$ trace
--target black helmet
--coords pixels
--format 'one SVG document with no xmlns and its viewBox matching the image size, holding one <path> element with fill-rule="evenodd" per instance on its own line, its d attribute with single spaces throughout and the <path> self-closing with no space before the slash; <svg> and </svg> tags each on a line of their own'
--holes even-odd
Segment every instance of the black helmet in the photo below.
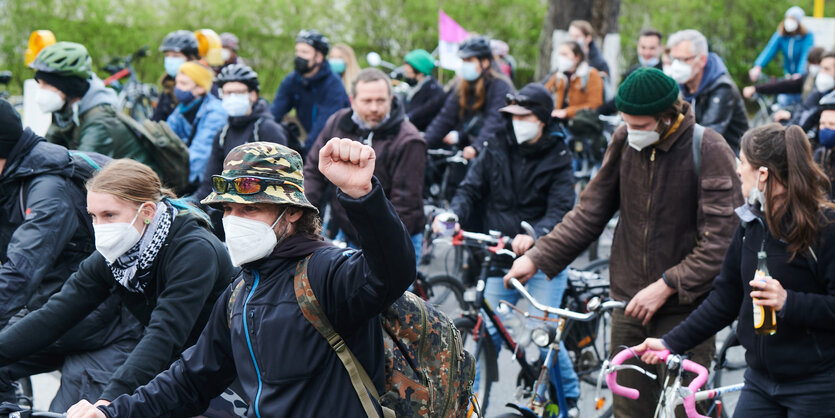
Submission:
<svg viewBox="0 0 835 418">
<path fill-rule="evenodd" d="M 159 49 L 160 52 L 165 52 L 169 51 L 180 52 L 186 55 L 198 57 L 198 40 L 193 32 L 186 30 L 177 30 L 166 35 Z"/>
<path fill-rule="evenodd" d="M 225 83 L 232 82 L 239 82 L 247 85 L 250 90 L 259 91 L 259 84 L 258 75 L 251 67 L 241 64 L 230 64 L 222 69 L 216 80 L 218 87 L 222 88 Z"/>
<path fill-rule="evenodd" d="M 490 45 L 490 41 L 488 38 L 481 36 L 473 36 L 465 40 L 459 45 L 458 56 L 463 59 L 472 57 L 483 58 L 492 58 L 492 50 Z"/>
<path fill-rule="evenodd" d="M 320 52 L 324 55 L 328 54 L 330 47 L 328 38 L 326 37 L 316 30 L 301 30 L 296 38 L 296 43 L 304 43 L 312 46 L 316 50 Z"/>
</svg>

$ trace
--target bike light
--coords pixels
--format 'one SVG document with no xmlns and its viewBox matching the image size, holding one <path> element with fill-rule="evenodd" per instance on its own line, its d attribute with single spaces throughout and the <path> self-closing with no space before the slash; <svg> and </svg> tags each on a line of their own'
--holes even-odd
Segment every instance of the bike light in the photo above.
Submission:
<svg viewBox="0 0 835 418">
<path fill-rule="evenodd" d="M 532 330 L 531 335 L 531 339 L 537 346 L 545 348 L 549 346 L 555 338 L 556 334 L 556 329 L 552 326 L 545 325 L 547 326 L 538 327 Z"/>
</svg>

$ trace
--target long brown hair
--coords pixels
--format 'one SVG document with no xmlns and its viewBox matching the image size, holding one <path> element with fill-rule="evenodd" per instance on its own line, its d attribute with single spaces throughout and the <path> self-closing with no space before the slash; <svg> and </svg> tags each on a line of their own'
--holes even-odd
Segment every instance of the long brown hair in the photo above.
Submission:
<svg viewBox="0 0 835 418">
<path fill-rule="evenodd" d="M 795 35 L 806 36 L 808 32 L 804 25 L 798 21 L 798 27 L 795 31 L 790 33 L 786 31 L 784 26 L 785 20 L 784 20 L 779 23 L 778 30 L 782 36 L 791 36 Z"/>
<path fill-rule="evenodd" d="M 765 208 L 765 218 L 769 231 L 776 237 L 786 241 L 791 260 L 799 253 L 803 253 L 815 243 L 823 218 L 820 211 L 825 208 L 835 208 L 826 198 L 831 185 L 825 173 L 814 163 L 808 138 L 799 126 L 792 125 L 787 128 L 775 123 L 750 130 L 742 137 L 741 144 L 742 152 L 753 167 L 767 167 L 769 175 L 765 190 L 765 198 L 768 203 Z M 785 187 L 785 194 L 775 195 L 775 181 Z"/>
<path fill-rule="evenodd" d="M 482 64 L 483 59 L 479 59 L 479 66 L 482 66 L 482 76 L 478 78 L 475 82 L 470 82 L 462 78 L 458 86 L 459 100 L 459 117 L 463 118 L 467 111 L 471 113 L 479 112 L 484 106 L 486 102 L 486 92 L 485 79 L 490 78 L 495 79 L 503 77 L 495 70 L 492 59 L 485 69 Z M 470 98 L 472 94 L 472 103 Z"/>
<path fill-rule="evenodd" d="M 88 191 L 110 194 L 126 201 L 140 205 L 146 202 L 160 202 L 164 197 L 177 198 L 171 190 L 163 188 L 159 176 L 151 168 L 146 165 L 130 159 L 117 159 L 109 163 L 87 182 L 86 187 Z"/>
</svg>

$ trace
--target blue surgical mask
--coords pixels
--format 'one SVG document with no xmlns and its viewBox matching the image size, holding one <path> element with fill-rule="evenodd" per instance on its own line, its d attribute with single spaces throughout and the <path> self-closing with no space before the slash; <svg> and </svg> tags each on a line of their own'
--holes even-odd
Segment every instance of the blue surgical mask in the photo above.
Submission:
<svg viewBox="0 0 835 418">
<path fill-rule="evenodd" d="M 339 58 L 333 58 L 328 60 L 331 68 L 334 73 L 341 75 L 343 74 L 346 68 L 346 63 L 343 59 Z"/>
<path fill-rule="evenodd" d="M 174 92 L 175 96 L 179 103 L 184 104 L 188 104 L 192 102 L 195 98 L 195 97 L 191 91 L 185 91 L 175 87 Z"/>
<path fill-rule="evenodd" d="M 638 58 L 641 65 L 645 67 L 653 67 L 657 66 L 660 61 L 659 57 L 654 57 L 648 60 L 639 55 L 638 54 Z"/>
<path fill-rule="evenodd" d="M 829 150 L 835 146 L 835 130 L 825 128 L 820 130 L 818 134 L 818 138 L 821 145 Z"/>
<path fill-rule="evenodd" d="M 249 111 L 251 106 L 249 96 L 249 94 L 232 94 L 223 96 L 222 105 L 228 116 L 233 117 L 238 117 L 246 115 Z"/>
<path fill-rule="evenodd" d="M 464 62 L 461 64 L 460 75 L 461 77 L 470 82 L 477 80 L 481 75 L 478 71 L 477 63 L 473 62 Z"/>
<path fill-rule="evenodd" d="M 182 57 L 164 57 L 164 65 L 166 73 L 171 77 L 176 77 L 177 74 L 180 68 L 186 61 L 186 59 Z"/>
</svg>

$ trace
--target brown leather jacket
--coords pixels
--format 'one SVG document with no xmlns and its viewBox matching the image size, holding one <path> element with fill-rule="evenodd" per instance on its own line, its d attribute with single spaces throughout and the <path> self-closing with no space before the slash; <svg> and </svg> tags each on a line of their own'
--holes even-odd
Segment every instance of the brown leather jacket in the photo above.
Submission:
<svg viewBox="0 0 835 418">
<path fill-rule="evenodd" d="M 305 196 L 315 205 L 322 207 L 330 199 L 333 219 L 353 243 L 359 243 L 356 231 L 349 220 L 346 212 L 336 197 L 335 190 L 332 185 L 321 173 L 318 168 L 320 149 L 331 139 L 335 137 L 351 139 L 368 143 L 369 136 L 376 155 L 374 175 L 380 181 L 386 196 L 390 200 L 410 235 L 417 234 L 423 230 L 425 217 L 423 210 L 423 188 L 426 153 L 426 144 L 419 132 L 406 118 L 402 105 L 394 99 L 389 119 L 370 131 L 361 129 L 352 119 L 353 111 L 349 108 L 340 110 L 330 117 L 310 151 L 307 155 L 304 168 Z"/>
<path fill-rule="evenodd" d="M 735 170 L 734 154 L 722 136 L 709 128 L 705 131 L 701 148 L 701 165 L 697 176 L 693 160 L 692 139 L 695 122 L 692 110 L 687 104 L 684 118 L 677 130 L 656 145 L 639 152 L 627 145 L 627 131 L 624 125 L 616 130 L 600 170 L 580 197 L 578 205 L 547 235 L 538 240 L 534 248 L 527 253 L 537 266 L 550 277 L 559 273 L 598 237 L 611 217 L 619 210 L 620 215 L 612 246 L 610 262 L 611 295 L 614 299 L 627 301 L 638 292 L 663 276 L 666 282 L 677 291 L 659 311 L 669 313 L 693 310 L 710 289 L 738 223 L 733 209 L 742 204 L 741 185 Z"/>
</svg>

